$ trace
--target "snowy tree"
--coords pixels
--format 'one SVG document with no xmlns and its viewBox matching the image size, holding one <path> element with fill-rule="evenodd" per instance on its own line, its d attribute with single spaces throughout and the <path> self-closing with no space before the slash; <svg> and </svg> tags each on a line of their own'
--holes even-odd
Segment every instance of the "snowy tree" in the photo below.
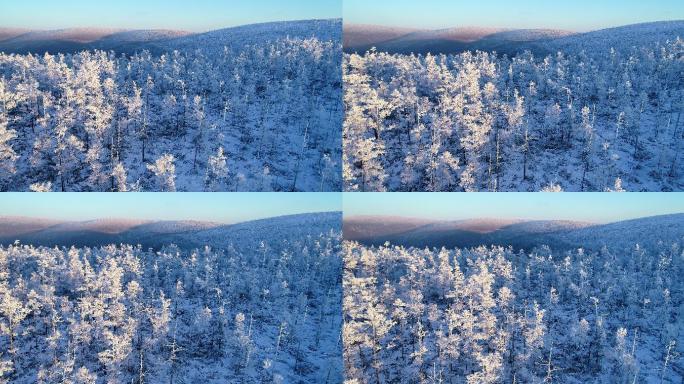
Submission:
<svg viewBox="0 0 684 384">
<path fill-rule="evenodd" d="M 227 158 L 222 147 L 219 147 L 217 151 L 216 155 L 210 156 L 208 160 L 207 173 L 205 179 L 205 190 L 212 191 L 219 191 L 223 189 L 222 187 L 228 182 L 228 175 Z"/>
<path fill-rule="evenodd" d="M 205 137 L 204 132 L 205 117 L 204 106 L 203 101 L 201 97 L 197 95 L 193 99 L 193 108 L 194 128 L 195 132 L 194 136 L 192 140 L 194 147 L 193 168 L 197 168 L 197 160 L 198 156 L 204 145 L 204 141 Z"/>
<path fill-rule="evenodd" d="M 165 154 L 157 159 L 153 164 L 148 164 L 147 167 L 156 177 L 159 190 L 167 192 L 176 192 L 175 180 L 176 176 L 175 171 L 174 159 L 173 155 Z"/>
<path fill-rule="evenodd" d="M 122 163 L 118 162 L 114 167 L 112 173 L 113 185 L 113 189 L 120 192 L 127 192 L 128 190 L 127 182 L 126 171 Z"/>
<path fill-rule="evenodd" d="M 43 183 L 35 183 L 30 185 L 29 189 L 33 192 L 51 192 L 53 187 L 51 182 L 47 182 Z"/>
</svg>

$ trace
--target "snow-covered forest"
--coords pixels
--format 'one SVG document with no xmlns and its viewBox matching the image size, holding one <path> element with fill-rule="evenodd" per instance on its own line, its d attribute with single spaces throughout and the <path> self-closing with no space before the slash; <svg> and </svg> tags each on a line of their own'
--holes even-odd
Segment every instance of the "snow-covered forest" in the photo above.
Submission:
<svg viewBox="0 0 684 384">
<path fill-rule="evenodd" d="M 143 46 L 133 54 L 94 50 L 65 54 L 0 54 L 0 190 L 19 191 L 338 191 L 342 189 L 341 164 L 342 85 L 341 80 L 341 20 L 264 24 L 216 31 Z"/>
<path fill-rule="evenodd" d="M 344 360 L 347 383 L 681 383 L 684 373 L 682 361 L 684 332 L 684 288 L 681 277 L 684 272 L 683 237 L 647 248 L 614 243 L 599 249 L 556 250 L 545 245 L 527 253 L 503 247 L 480 247 L 468 249 L 421 249 L 398 246 L 366 247 L 354 242 L 344 241 L 345 268 L 344 285 Z"/>
<path fill-rule="evenodd" d="M 285 223 L 301 222 L 301 226 L 285 227 L 267 220 L 238 226 L 241 236 L 231 236 L 228 240 L 213 228 L 217 240 L 202 248 L 180 248 L 172 244 L 156 250 L 129 245 L 113 245 L 94 248 L 38 247 L 20 244 L 0 248 L 0 383 L 173 383 L 193 382 L 222 383 L 334 383 L 342 381 L 341 296 L 340 214 L 329 216 L 293 218 Z M 265 225 L 271 227 L 269 231 L 259 230 Z"/>
<path fill-rule="evenodd" d="M 343 178 L 346 191 L 646 191 L 684 191 L 681 156 L 684 138 L 684 42 L 675 33 L 684 29 L 682 22 L 631 27 L 562 38 L 545 47 L 551 54 L 524 51 L 511 57 L 490 52 L 472 51 L 448 55 L 403 55 L 370 51 L 363 55 L 347 54 L 344 59 L 345 108 Z M 652 33 L 666 29 L 671 35 Z"/>
</svg>

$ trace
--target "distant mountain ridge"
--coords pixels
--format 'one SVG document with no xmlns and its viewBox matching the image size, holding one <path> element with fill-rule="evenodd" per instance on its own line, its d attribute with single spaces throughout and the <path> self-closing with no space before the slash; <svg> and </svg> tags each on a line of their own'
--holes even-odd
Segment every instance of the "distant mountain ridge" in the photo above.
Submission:
<svg viewBox="0 0 684 384">
<path fill-rule="evenodd" d="M 21 54 L 32 53 L 41 54 L 48 52 L 53 54 L 60 53 L 72 53 L 77 51 L 98 49 L 103 50 L 119 50 L 128 46 L 137 46 L 142 43 L 158 42 L 193 34 L 189 31 L 156 29 L 150 30 L 104 29 L 86 28 L 68 28 L 66 29 L 39 31 L 27 31 L 17 34 L 13 34 L 9 31 L 0 34 L 0 51 L 8 53 L 17 53 Z"/>
<path fill-rule="evenodd" d="M 374 47 L 379 51 L 391 53 L 409 53 L 424 54 L 455 53 L 470 50 L 489 50 L 506 51 L 517 47 L 518 43 L 525 43 L 543 41 L 575 34 L 569 31 L 546 29 L 523 29 L 480 27 L 469 26 L 431 30 L 427 29 L 407 29 L 365 25 L 348 24 L 344 25 L 344 50 L 349 53 L 355 52 L 362 53 Z"/>
<path fill-rule="evenodd" d="M 684 213 L 629 220 L 608 224 L 595 224 L 586 222 L 562 220 L 498 220 L 494 219 L 446 220 L 430 220 L 404 219 L 395 217 L 387 218 L 377 217 L 353 217 L 344 219 L 344 238 L 368 245 L 381 245 L 387 242 L 408 247 L 449 248 L 471 247 L 495 245 L 511 246 L 517 249 L 531 249 L 537 246 L 544 245 L 565 249 L 578 247 L 591 248 L 600 248 L 608 243 L 626 245 L 653 243 L 663 240 L 681 239 L 684 235 Z M 655 238 L 650 234 L 659 234 Z"/>
<path fill-rule="evenodd" d="M 8 28 L 0 28 L 0 52 L 23 54 L 31 53 L 38 54 L 74 53 L 85 50 L 100 50 L 131 54 L 144 49 L 156 54 L 185 49 L 216 49 L 225 45 L 238 47 L 257 43 L 262 40 L 288 37 L 295 38 L 328 37 L 341 40 L 342 24 L 340 19 L 330 19 L 328 20 L 310 20 L 267 22 L 226 28 L 200 33 L 195 33 L 182 30 L 152 29 L 146 30 L 82 28 L 72 28 L 42 31 L 36 31 Z"/>
<path fill-rule="evenodd" d="M 627 45 L 636 45 L 680 37 L 684 37 L 684 21 L 663 21 L 636 24 L 604 29 L 583 33 L 554 29 L 524 29 L 477 27 L 462 27 L 432 30 L 426 29 L 415 29 L 353 24 L 344 24 L 344 50 L 348 53 L 364 53 L 374 47 L 381 52 L 405 54 L 443 54 L 458 53 L 466 51 L 494 51 L 505 54 L 512 55 L 528 50 L 538 54 L 548 54 L 565 49 L 583 49 L 606 48 Z"/>
<path fill-rule="evenodd" d="M 0 245 L 8 245 L 18 241 L 23 244 L 29 244 L 37 246 L 65 246 L 90 247 L 114 244 L 124 244 L 141 245 L 145 248 L 157 248 L 167 245 L 174 244 L 184 248 L 210 246 L 214 247 L 227 246 L 231 240 L 249 233 L 270 232 L 291 228 L 294 236 L 304 236 L 320 231 L 320 228 L 329 228 L 341 231 L 341 213 L 337 212 L 291 215 L 255 220 L 232 224 L 188 220 L 166 221 L 115 219 L 102 219 L 82 221 L 63 221 L 38 218 L 14 217 L 0 217 Z"/>
<path fill-rule="evenodd" d="M 31 31 L 30 29 L 22 28 L 16 28 L 0 27 L 0 42 L 11 39 L 23 34 L 27 33 Z"/>
<path fill-rule="evenodd" d="M 137 243 L 154 236 L 177 234 L 185 232 L 198 231 L 222 225 L 217 223 L 194 221 L 161 221 L 118 219 L 101 219 L 81 221 L 63 221 L 17 217 L 0 217 L 0 244 L 6 245 L 18 241 L 25 244 L 52 246 L 93 246 L 117 243 Z"/>
<path fill-rule="evenodd" d="M 361 24 L 344 24 L 343 29 L 343 45 L 346 51 L 357 50 L 361 53 L 381 43 L 394 40 L 415 32 L 420 31 L 414 28 L 386 27 L 382 26 Z"/>
</svg>

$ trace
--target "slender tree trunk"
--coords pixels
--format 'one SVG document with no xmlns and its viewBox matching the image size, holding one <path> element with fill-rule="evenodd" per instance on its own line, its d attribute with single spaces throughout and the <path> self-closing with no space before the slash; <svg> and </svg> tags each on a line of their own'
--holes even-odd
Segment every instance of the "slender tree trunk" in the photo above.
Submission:
<svg viewBox="0 0 684 384">
<path fill-rule="evenodd" d="M 63 161 L 61 155 L 59 159 L 60 169 L 60 175 L 61 191 L 64 192 L 65 192 L 65 183 L 63 165 Z"/>
<path fill-rule="evenodd" d="M 522 153 L 524 154 L 523 169 L 523 180 L 526 180 L 527 178 L 526 171 L 527 161 L 527 157 L 528 151 L 526 150 Z"/>
</svg>

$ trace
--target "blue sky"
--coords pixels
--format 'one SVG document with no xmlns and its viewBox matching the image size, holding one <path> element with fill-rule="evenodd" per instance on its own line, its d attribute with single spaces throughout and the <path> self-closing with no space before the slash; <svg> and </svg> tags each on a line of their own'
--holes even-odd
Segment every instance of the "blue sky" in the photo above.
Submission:
<svg viewBox="0 0 684 384">
<path fill-rule="evenodd" d="M 342 11 L 342 0 L 0 0 L 0 27 L 17 27 L 35 29 L 54 29 L 74 27 L 97 27 L 139 29 L 177 29 L 195 31 L 205 31 L 232 26 L 271 21 L 329 18 L 340 18 Z"/>
<path fill-rule="evenodd" d="M 84 220 L 100 218 L 125 218 L 159 220 L 179 220 L 183 219 L 204 220 L 225 223 L 232 223 L 250 220 L 291 214 L 334 211 L 341 211 L 342 198 L 340 193 L 3 193 L 0 197 L 0 216 L 22 216 L 59 219 L 64 220 Z"/>
<path fill-rule="evenodd" d="M 570 1 L 538 0 L 350 0 L 344 0 L 343 13 L 345 23 L 356 23 L 425 28 L 440 28 L 464 26 L 481 26 L 523 28 L 551 28 L 584 31 L 649 21 L 684 19 L 684 0 L 574 0 Z"/>
<path fill-rule="evenodd" d="M 540 219 L 561 219 L 587 221 L 601 223 L 672 213 L 684 213 L 684 193 L 345 193 L 343 202 L 344 216 L 369 215 L 382 215 L 442 219 L 495 218 Z"/>
</svg>

